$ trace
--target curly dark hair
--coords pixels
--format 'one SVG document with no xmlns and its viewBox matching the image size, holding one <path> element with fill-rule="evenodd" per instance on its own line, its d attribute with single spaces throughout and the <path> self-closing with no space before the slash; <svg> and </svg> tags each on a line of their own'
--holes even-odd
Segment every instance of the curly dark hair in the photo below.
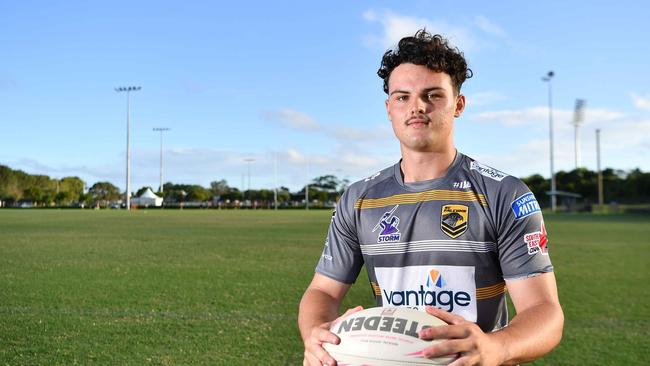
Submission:
<svg viewBox="0 0 650 366">
<path fill-rule="evenodd" d="M 468 68 L 467 63 L 462 52 L 458 48 L 450 46 L 447 39 L 438 34 L 432 35 L 424 29 L 416 31 L 414 36 L 403 37 L 399 42 L 396 50 L 390 50 L 386 51 L 382 58 L 381 65 L 377 73 L 379 77 L 383 79 L 383 89 L 388 95 L 388 84 L 391 73 L 398 66 L 403 63 L 411 63 L 417 65 L 423 65 L 436 72 L 443 72 L 450 75 L 456 93 L 460 93 L 461 86 L 465 80 L 473 76 L 472 70 Z"/>
</svg>

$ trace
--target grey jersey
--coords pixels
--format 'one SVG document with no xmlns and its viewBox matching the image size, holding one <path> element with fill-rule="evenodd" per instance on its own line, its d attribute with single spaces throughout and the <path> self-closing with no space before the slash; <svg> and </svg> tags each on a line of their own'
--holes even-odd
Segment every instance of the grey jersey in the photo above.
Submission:
<svg viewBox="0 0 650 366">
<path fill-rule="evenodd" d="M 486 332 L 504 327 L 508 322 L 505 295 L 505 279 L 525 278 L 553 270 L 547 251 L 546 231 L 539 205 L 526 185 L 518 179 L 479 163 L 458 152 L 445 177 L 417 183 L 404 183 L 398 163 L 350 186 L 340 199 L 331 223 L 323 252 L 315 271 L 343 283 L 353 283 L 365 263 L 373 293 L 379 306 L 405 306 L 422 309 L 428 304 L 450 311 L 478 324 Z"/>
</svg>

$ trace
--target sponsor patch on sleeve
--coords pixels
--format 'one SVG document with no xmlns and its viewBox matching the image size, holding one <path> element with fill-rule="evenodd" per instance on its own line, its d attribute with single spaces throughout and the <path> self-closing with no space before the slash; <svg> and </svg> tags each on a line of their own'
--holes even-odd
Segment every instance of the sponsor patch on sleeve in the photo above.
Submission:
<svg viewBox="0 0 650 366">
<path fill-rule="evenodd" d="M 537 201 L 532 192 L 529 192 L 516 199 L 511 203 L 511 207 L 516 219 L 520 219 L 541 211 L 541 209 Z"/>
<path fill-rule="evenodd" d="M 524 241 L 527 245 L 529 255 L 533 255 L 539 252 L 544 255 L 548 255 L 548 243 L 547 234 L 544 223 L 542 222 L 541 230 L 525 234 L 524 237 Z"/>
<path fill-rule="evenodd" d="M 507 174 L 483 164 L 481 164 L 473 160 L 470 165 L 470 169 L 478 171 L 482 175 L 497 181 L 501 181 L 508 176 Z"/>
</svg>

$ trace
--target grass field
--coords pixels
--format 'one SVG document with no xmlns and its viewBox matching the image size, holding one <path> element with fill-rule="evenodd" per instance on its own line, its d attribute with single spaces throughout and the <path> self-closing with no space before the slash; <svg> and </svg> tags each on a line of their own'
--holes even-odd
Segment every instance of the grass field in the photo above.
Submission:
<svg viewBox="0 0 650 366">
<path fill-rule="evenodd" d="M 302 347 L 296 326 L 297 305 L 322 249 L 330 213 L 325 211 L 243 211 L 189 210 L 179 211 L 9 210 L 0 210 L 0 365 L 81 365 L 96 364 L 135 365 L 300 365 L 302 358 Z M 650 216 L 547 215 L 546 220 L 559 287 L 566 318 L 565 333 L 560 347 L 536 365 L 650 365 Z M 345 306 L 358 305 L 373 306 L 365 274 L 346 299 Z"/>
</svg>

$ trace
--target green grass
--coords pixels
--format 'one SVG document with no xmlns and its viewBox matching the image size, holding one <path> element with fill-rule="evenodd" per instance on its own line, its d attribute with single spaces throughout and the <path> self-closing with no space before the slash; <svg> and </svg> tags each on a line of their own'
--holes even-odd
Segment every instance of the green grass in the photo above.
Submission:
<svg viewBox="0 0 650 366">
<path fill-rule="evenodd" d="M 322 250 L 330 213 L 325 211 L 246 211 L 186 210 L 182 211 L 0 210 L 0 365 L 72 365 L 76 364 L 165 365 L 300 365 L 303 349 L 296 326 L 297 305 Z M 565 335 L 560 346 L 537 365 L 649 365 L 650 311 L 647 301 L 650 297 L 650 219 L 646 216 L 618 216 L 548 215 L 546 221 L 552 246 L 551 251 L 566 317 Z M 352 289 L 343 306 L 373 305 L 365 274 Z"/>
</svg>

